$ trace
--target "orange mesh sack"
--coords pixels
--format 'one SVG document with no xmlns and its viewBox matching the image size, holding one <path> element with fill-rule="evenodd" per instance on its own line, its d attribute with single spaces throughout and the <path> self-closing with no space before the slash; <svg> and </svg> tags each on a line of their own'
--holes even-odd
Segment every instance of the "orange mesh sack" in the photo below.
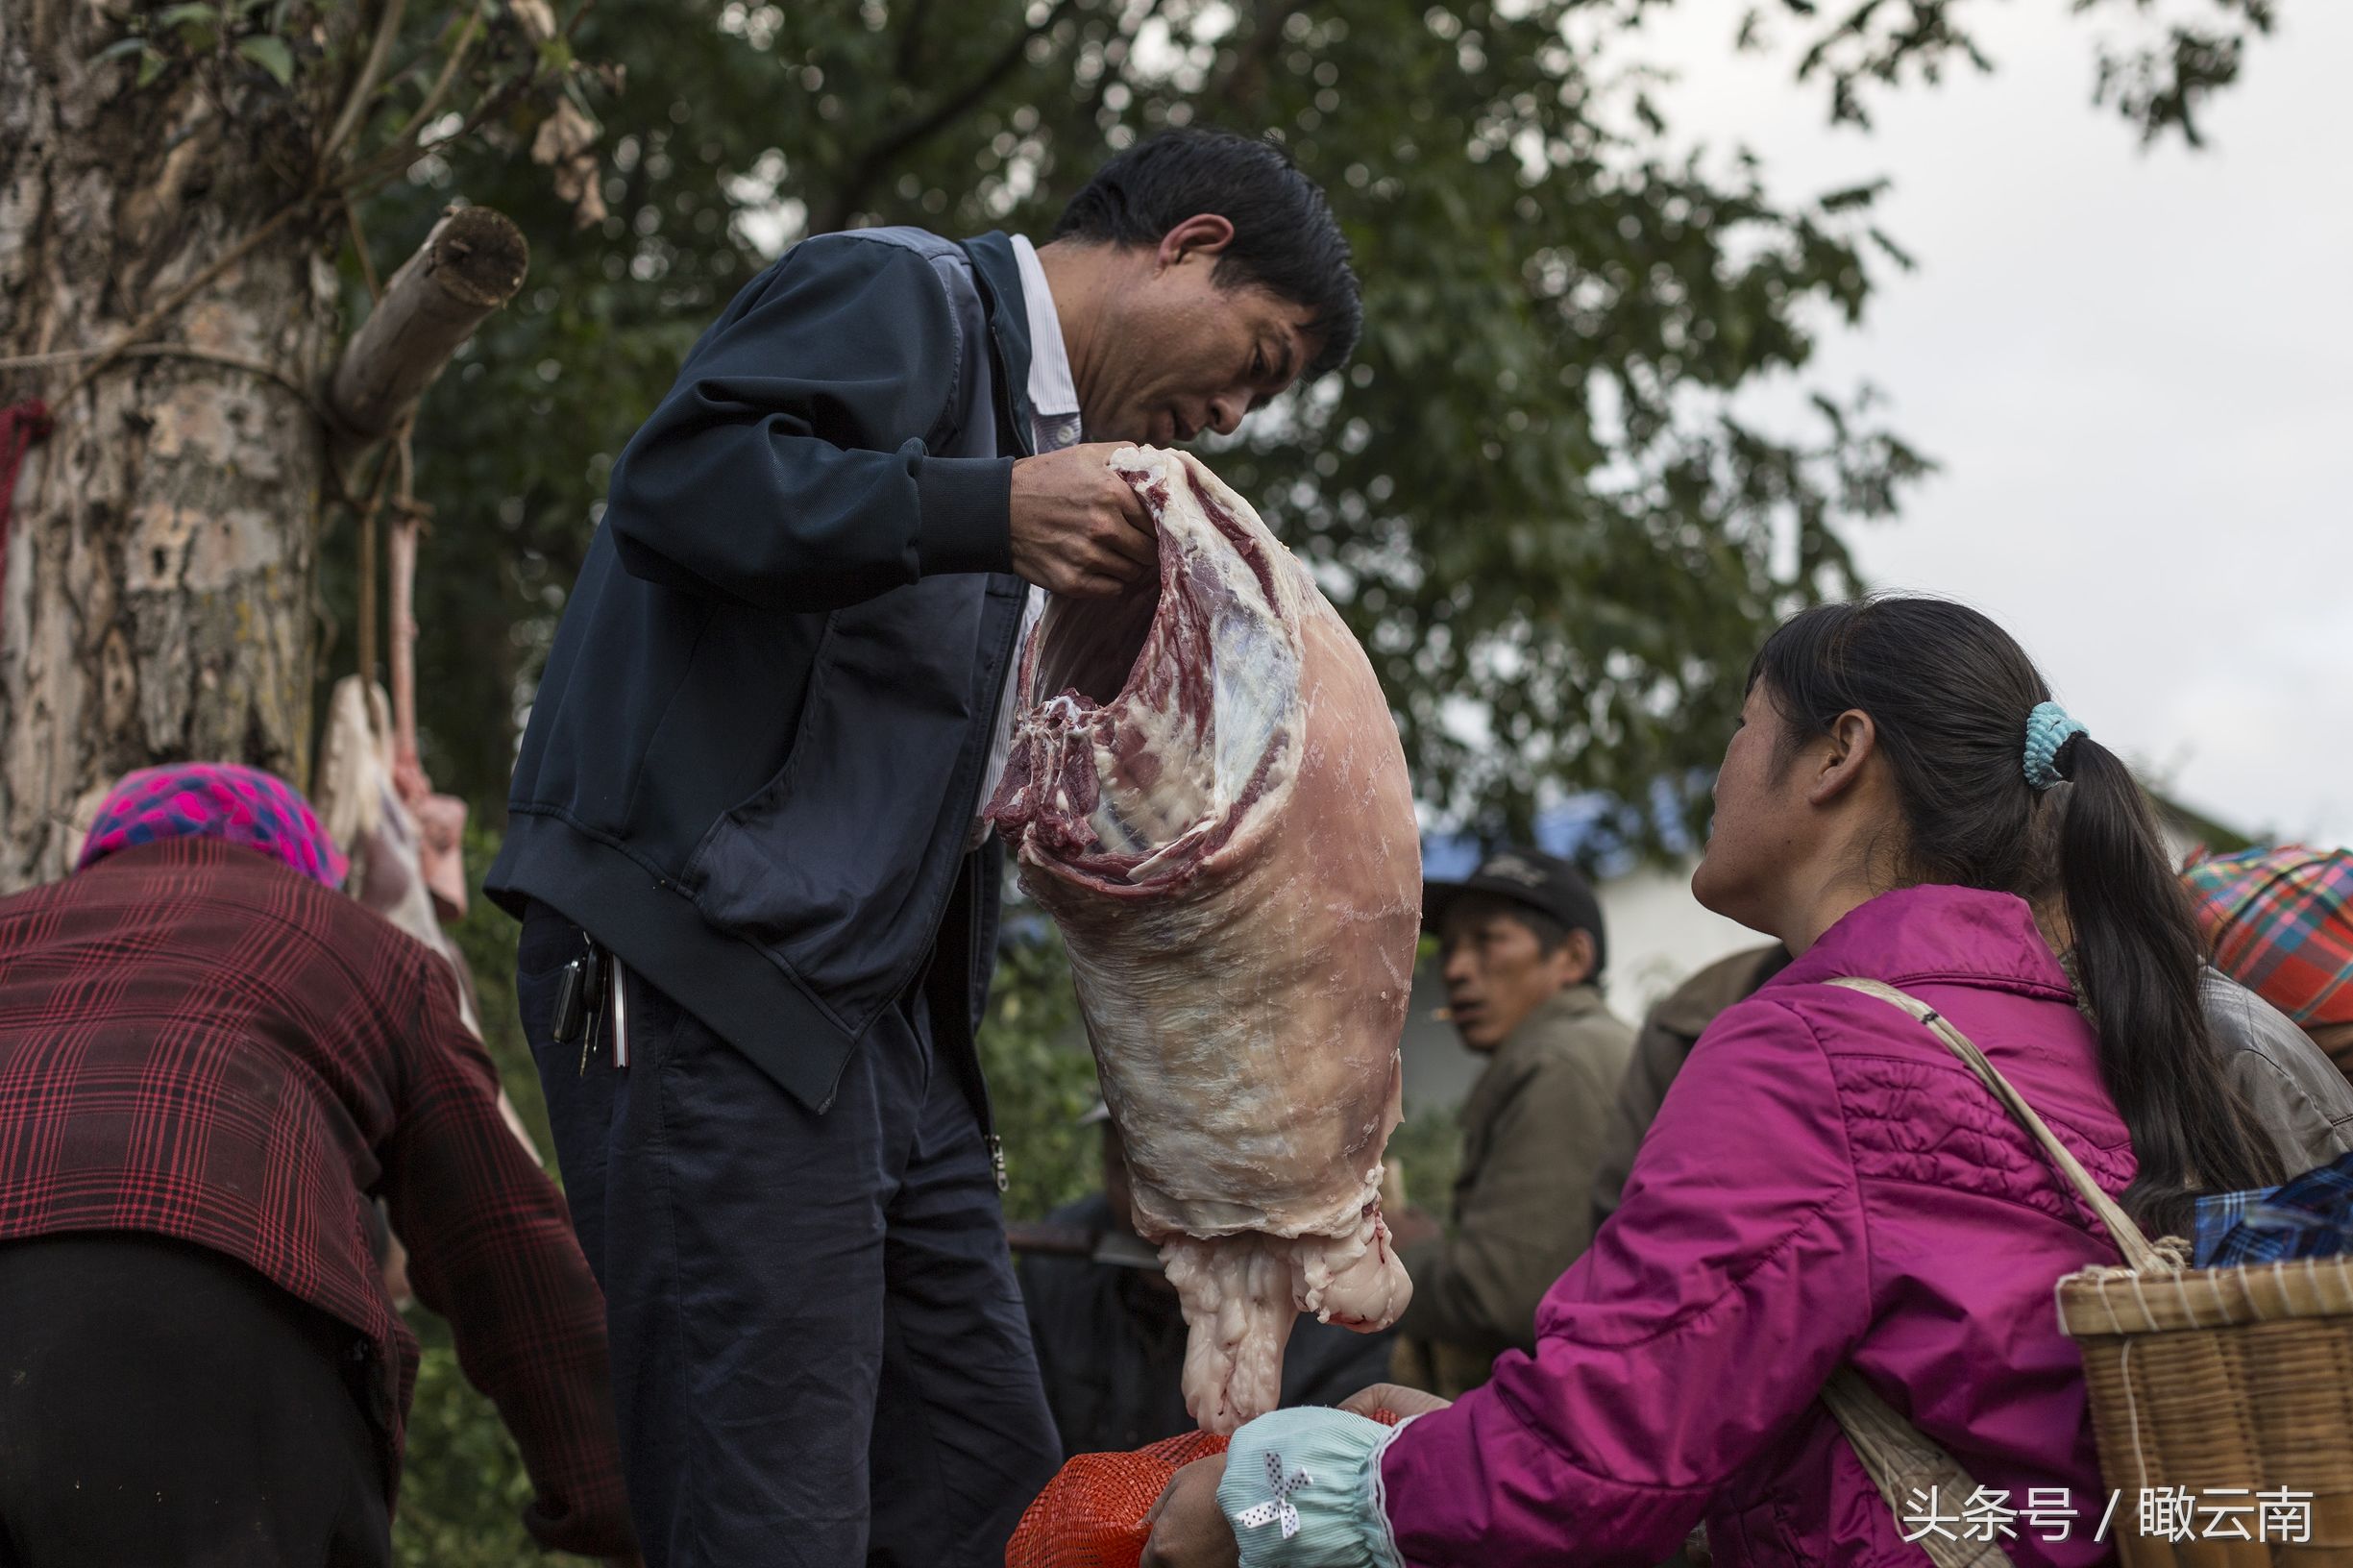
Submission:
<svg viewBox="0 0 2353 1568">
<path fill-rule="evenodd" d="M 1006 1568 L 1138 1568 L 1150 1532 L 1144 1518 L 1180 1467 L 1226 1451 L 1227 1438 L 1196 1431 L 1128 1452 L 1085 1454 L 1070 1458 L 1025 1511 L 1007 1547 Z M 1382 1409 L 1372 1417 L 1385 1425 L 1396 1425 L 1398 1416 Z"/>
<path fill-rule="evenodd" d="M 1008 1544 L 1006 1568 L 1137 1568 L 1150 1532 L 1144 1517 L 1180 1467 L 1226 1450 L 1227 1438 L 1196 1431 L 1128 1452 L 1083 1454 L 1071 1458 L 1026 1510 Z"/>
</svg>

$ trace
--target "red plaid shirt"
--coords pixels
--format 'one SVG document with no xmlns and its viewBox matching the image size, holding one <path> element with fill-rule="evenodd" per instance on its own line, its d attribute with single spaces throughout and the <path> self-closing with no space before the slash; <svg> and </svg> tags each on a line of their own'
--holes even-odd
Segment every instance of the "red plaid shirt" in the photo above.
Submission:
<svg viewBox="0 0 2353 1568">
<path fill-rule="evenodd" d="M 612 1420 L 602 1300 L 570 1230 L 560 1194 L 501 1119 L 493 1065 L 459 1020 L 453 978 L 436 957 L 358 904 L 247 848 L 190 838 L 121 852 L 68 879 L 0 900 L 0 1240 L 100 1229 L 163 1235 L 224 1252 L 366 1335 L 376 1353 L 393 1479 L 418 1360 L 416 1342 L 386 1298 L 370 1242 L 369 1193 L 385 1198 L 420 1300 L 449 1319 L 465 1374 L 496 1403 L 517 1441 L 538 1495 L 526 1520 L 542 1544 L 597 1556 L 631 1549 Z"/>
</svg>

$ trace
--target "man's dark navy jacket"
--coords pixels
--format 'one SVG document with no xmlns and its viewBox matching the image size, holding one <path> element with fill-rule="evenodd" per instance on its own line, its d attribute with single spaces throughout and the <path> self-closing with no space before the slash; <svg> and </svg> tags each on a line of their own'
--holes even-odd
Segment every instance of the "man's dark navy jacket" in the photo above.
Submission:
<svg viewBox="0 0 2353 1568">
<path fill-rule="evenodd" d="M 879 1012 L 921 982 L 937 1032 L 965 1038 L 977 1025 L 993 962 L 1000 854 L 965 849 L 1028 588 L 1010 572 L 1009 497 L 1012 457 L 1030 452 L 1028 324 L 1012 242 L 994 233 L 959 245 L 917 230 L 867 230 L 804 240 L 744 290 L 687 357 L 675 384 L 614 466 L 605 514 L 565 612 L 519 752 L 507 837 L 487 887 L 513 913 L 536 897 L 576 921 L 811 1107 L 828 1106 L 843 1065 Z"/>
</svg>

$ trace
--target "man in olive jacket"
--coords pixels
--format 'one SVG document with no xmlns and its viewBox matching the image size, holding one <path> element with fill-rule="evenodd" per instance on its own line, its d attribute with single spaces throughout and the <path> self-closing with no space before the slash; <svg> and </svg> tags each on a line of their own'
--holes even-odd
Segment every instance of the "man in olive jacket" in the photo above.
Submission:
<svg viewBox="0 0 2353 1568">
<path fill-rule="evenodd" d="M 1532 1349 L 1538 1301 L 1588 1243 L 1591 1175 L 1617 1085 L 1630 1058 L 1634 1032 L 1607 1011 L 1596 987 L 1605 957 L 1603 921 L 1595 894 L 1572 867 L 1548 855 L 1513 850 L 1491 857 L 1464 883 L 1432 883 L 1425 892 L 1425 923 L 1439 939 L 1451 1018 L 1466 1048 L 1492 1058 L 1462 1107 L 1463 1144 L 1450 1235 L 1419 1212 L 1401 1217 L 1397 1239 L 1415 1292 L 1399 1330 L 1413 1348 L 1401 1357 L 1398 1369 L 1450 1398 L 1483 1381 L 1494 1357 L 1508 1348 Z"/>
</svg>

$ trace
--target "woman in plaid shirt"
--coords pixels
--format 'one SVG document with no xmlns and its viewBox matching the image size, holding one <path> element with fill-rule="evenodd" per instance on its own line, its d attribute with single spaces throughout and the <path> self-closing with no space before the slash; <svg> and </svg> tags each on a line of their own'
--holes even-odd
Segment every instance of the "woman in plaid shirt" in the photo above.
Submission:
<svg viewBox="0 0 2353 1568">
<path fill-rule="evenodd" d="M 381 1195 L 407 1242 L 417 1296 L 450 1319 L 463 1368 L 505 1416 L 534 1484 L 525 1522 L 542 1545 L 592 1556 L 632 1555 L 612 1426 L 601 1302 L 553 1186 L 501 1120 L 493 1066 L 459 1019 L 454 978 L 435 956 L 335 890 L 344 864 L 299 796 L 276 778 L 245 769 L 194 766 L 131 774 L 103 807 L 75 876 L 0 901 L 0 1564 L 385 1564 L 417 1344 L 387 1300 L 369 1240 L 372 1199 Z"/>
</svg>

